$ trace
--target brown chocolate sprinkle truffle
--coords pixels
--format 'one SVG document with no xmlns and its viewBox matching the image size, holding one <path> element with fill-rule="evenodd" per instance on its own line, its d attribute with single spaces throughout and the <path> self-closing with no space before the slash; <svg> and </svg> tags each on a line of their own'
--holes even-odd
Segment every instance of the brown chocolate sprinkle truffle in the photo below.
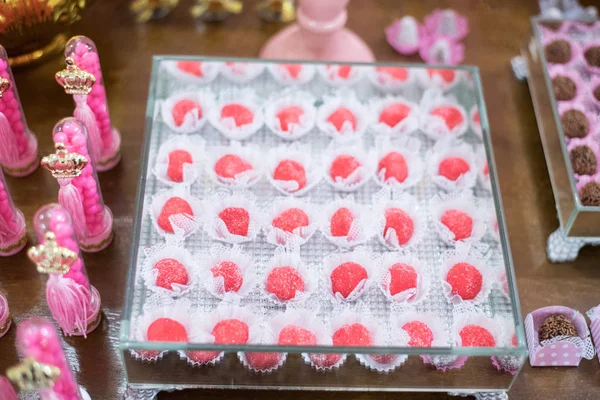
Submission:
<svg viewBox="0 0 600 400">
<path fill-rule="evenodd" d="M 600 206 L 600 184 L 594 181 L 591 181 L 584 185 L 579 194 L 581 203 L 585 206 Z"/>
<path fill-rule="evenodd" d="M 586 145 L 581 145 L 573 148 L 570 152 L 570 159 L 574 172 L 579 175 L 593 175 L 597 170 L 597 161 L 596 157 L 594 153 L 590 147 Z"/>
<path fill-rule="evenodd" d="M 589 129 L 589 122 L 585 114 L 580 111 L 575 109 L 571 109 L 564 112 L 561 116 L 561 122 L 563 129 L 565 135 L 570 138 L 582 138 L 588 135 Z"/>
<path fill-rule="evenodd" d="M 577 89 L 576 85 L 574 81 L 568 77 L 564 76 L 557 76 L 552 80 L 552 84 L 555 96 L 558 101 L 569 101 L 574 99 L 577 93 Z"/>
<path fill-rule="evenodd" d="M 549 63 L 559 64 L 563 64 L 568 63 L 571 59 L 571 46 L 569 42 L 563 39 L 559 39 L 553 41 L 545 46 L 544 50 L 546 58 Z"/>
<path fill-rule="evenodd" d="M 599 67 L 600 67 L 600 46 L 591 46 L 593 47 L 590 47 L 584 52 L 584 56 L 587 62 L 590 66 Z"/>
<path fill-rule="evenodd" d="M 540 342 L 551 339 L 558 336 L 567 336 L 569 337 L 578 336 L 578 332 L 572 322 L 562 315 L 551 315 L 545 319 L 539 329 L 539 340 Z"/>
<path fill-rule="evenodd" d="M 600 85 L 593 90 L 593 95 L 597 101 L 600 101 Z"/>
<path fill-rule="evenodd" d="M 561 28 L 562 24 L 562 22 L 560 21 L 544 21 L 539 24 L 553 31 L 557 31 Z"/>
</svg>

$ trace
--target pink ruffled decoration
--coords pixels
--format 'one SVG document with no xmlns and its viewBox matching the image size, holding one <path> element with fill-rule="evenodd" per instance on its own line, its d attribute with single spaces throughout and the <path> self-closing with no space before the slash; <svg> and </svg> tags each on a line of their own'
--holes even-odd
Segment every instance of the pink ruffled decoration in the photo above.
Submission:
<svg viewBox="0 0 600 400">
<path fill-rule="evenodd" d="M 406 55 L 410 55 L 415 54 L 419 50 L 420 34 L 419 24 L 415 18 L 411 16 L 405 16 L 400 19 L 395 21 L 385 30 L 387 42 L 397 51 L 401 54 Z"/>
<path fill-rule="evenodd" d="M 452 41 L 459 41 L 465 38 L 469 31 L 468 22 L 466 18 L 455 11 L 451 9 L 437 9 L 424 18 L 424 25 L 425 35 L 429 37 L 437 37 L 442 36 Z"/>
<path fill-rule="evenodd" d="M 427 64 L 446 65 L 459 65 L 464 59 L 464 44 L 456 42 L 447 37 L 441 36 L 434 36 L 432 37 L 422 37 L 420 42 L 419 55 Z"/>
</svg>

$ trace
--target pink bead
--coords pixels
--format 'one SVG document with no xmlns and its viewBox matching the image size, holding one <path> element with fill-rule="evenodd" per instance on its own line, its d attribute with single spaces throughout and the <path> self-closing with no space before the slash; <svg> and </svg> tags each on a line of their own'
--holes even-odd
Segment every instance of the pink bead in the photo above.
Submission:
<svg viewBox="0 0 600 400">
<path fill-rule="evenodd" d="M 64 238 L 68 238 L 72 235 L 73 231 L 71 227 L 66 224 L 60 224 L 55 228 L 54 233 L 59 237 Z"/>
<path fill-rule="evenodd" d="M 67 142 L 67 135 L 63 132 L 59 132 L 54 135 L 54 141 L 57 142 L 63 143 Z"/>
<path fill-rule="evenodd" d="M 82 56 L 86 54 L 89 50 L 87 45 L 83 43 L 79 43 L 75 48 L 75 52 L 77 56 Z"/>
</svg>

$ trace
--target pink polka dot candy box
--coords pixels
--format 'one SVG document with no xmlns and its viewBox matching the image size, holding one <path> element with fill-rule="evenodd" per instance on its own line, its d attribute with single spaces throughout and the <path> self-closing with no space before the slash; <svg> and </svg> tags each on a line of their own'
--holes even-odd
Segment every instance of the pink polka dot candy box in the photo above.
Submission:
<svg viewBox="0 0 600 400">
<path fill-rule="evenodd" d="M 578 366 L 582 359 L 592 359 L 595 353 L 585 317 L 577 311 L 565 306 L 549 306 L 532 311 L 525 319 L 525 325 L 530 364 L 534 367 Z"/>
</svg>

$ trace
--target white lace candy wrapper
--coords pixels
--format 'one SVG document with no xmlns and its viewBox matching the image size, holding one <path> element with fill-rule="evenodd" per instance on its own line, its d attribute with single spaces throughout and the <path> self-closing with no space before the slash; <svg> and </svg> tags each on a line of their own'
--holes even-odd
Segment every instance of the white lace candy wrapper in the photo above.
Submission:
<svg viewBox="0 0 600 400">
<path fill-rule="evenodd" d="M 324 207 L 320 224 L 320 232 L 332 243 L 341 248 L 351 248 L 366 243 L 374 234 L 373 215 L 368 205 L 355 203 L 351 196 L 344 198 L 339 198 L 331 202 L 327 203 Z M 347 208 L 354 217 L 347 236 L 333 236 L 331 232 L 331 220 L 334 214 L 342 208 Z"/>
<path fill-rule="evenodd" d="M 144 249 L 145 259 L 142 268 L 142 277 L 148 289 L 156 293 L 170 297 L 176 298 L 186 294 L 196 284 L 197 264 L 189 251 L 182 247 L 164 244 L 157 245 Z M 174 259 L 183 265 L 188 275 L 188 280 L 187 284 L 179 284 L 175 283 L 171 284 L 172 290 L 157 286 L 156 281 L 158 276 L 158 272 L 154 267 L 158 262 L 165 259 Z"/>
<path fill-rule="evenodd" d="M 325 170 L 324 173 L 325 180 L 337 190 L 345 192 L 349 192 L 354 191 L 367 183 L 374 174 L 376 166 L 376 155 L 374 151 L 366 151 L 361 143 L 357 143 L 352 145 L 346 145 L 338 146 L 331 144 L 326 150 L 324 154 L 322 164 Z M 360 165 L 345 178 L 338 176 L 334 180 L 331 173 L 332 165 L 339 156 L 352 156 Z"/>
<path fill-rule="evenodd" d="M 202 72 L 202 76 L 198 76 L 184 71 L 177 67 L 177 61 L 163 61 L 162 63 L 167 71 L 174 77 L 189 84 L 206 85 L 213 81 L 218 75 L 220 67 L 220 63 L 214 62 L 200 62 L 200 67 Z"/>
<path fill-rule="evenodd" d="M 196 92 L 182 92 L 171 95 L 170 97 L 161 102 L 160 107 L 162 121 L 172 130 L 181 134 L 188 134 L 200 131 L 208 119 L 208 115 L 214 107 L 214 96 L 211 92 L 205 91 L 198 91 Z M 184 100 L 189 100 L 197 103 L 200 107 L 200 112 L 201 116 L 199 119 L 195 111 L 196 108 L 189 110 L 185 115 L 182 124 L 178 126 L 174 119 L 173 113 L 173 109 L 177 104 Z"/>
<path fill-rule="evenodd" d="M 477 105 L 474 105 L 469 113 L 469 116 L 470 126 L 474 133 L 475 132 L 477 136 L 481 139 L 483 138 L 483 133 L 481 123 L 479 110 Z"/>
<path fill-rule="evenodd" d="M 320 131 L 331 137 L 336 141 L 340 143 L 348 143 L 361 139 L 367 129 L 369 122 L 369 111 L 356 97 L 355 93 L 348 90 L 340 90 L 338 96 L 324 96 L 323 103 L 319 108 L 317 112 L 317 126 Z M 356 120 L 356 127 L 349 121 L 344 121 L 339 130 L 330 122 L 327 121 L 329 117 L 340 108 L 344 108 L 350 111 Z"/>
<path fill-rule="evenodd" d="M 463 107 L 459 104 L 457 100 L 450 96 L 440 96 L 439 94 L 433 95 L 430 96 L 424 95 L 420 105 L 421 115 L 421 123 L 420 127 L 421 131 L 434 140 L 438 140 L 445 137 L 456 138 L 465 134 L 469 126 L 469 117 Z M 460 123 L 452 128 L 448 127 L 445 120 L 440 116 L 430 114 L 435 110 L 444 107 L 452 108 L 459 112 L 461 119 Z"/>
<path fill-rule="evenodd" d="M 342 65 L 333 64 L 329 65 L 322 65 L 317 67 L 317 70 L 322 79 L 326 81 L 329 85 L 339 87 L 348 87 L 358 83 L 362 79 L 363 73 L 363 69 L 351 66 L 352 65 Z M 340 69 L 346 67 L 350 68 L 347 78 L 340 76 Z"/>
<path fill-rule="evenodd" d="M 205 157 L 204 151 L 205 143 L 203 139 L 198 137 L 184 136 L 175 136 L 162 144 L 158 152 L 155 162 L 154 170 L 153 171 L 158 180 L 170 186 L 184 185 L 188 186 L 192 184 L 201 176 L 203 168 L 203 161 Z M 183 163 L 182 168 L 182 182 L 175 182 L 169 176 L 170 154 L 178 150 L 182 150 L 188 152 L 192 158 L 192 163 Z"/>
<path fill-rule="evenodd" d="M 323 271 L 325 275 L 322 279 L 326 282 L 327 288 L 327 292 L 336 303 L 348 303 L 353 302 L 360 298 L 376 279 L 376 268 L 378 260 L 375 255 L 364 249 L 359 247 L 350 252 L 333 253 L 323 259 Z M 331 275 L 336 268 L 341 264 L 352 262 L 361 266 L 366 270 L 367 278 L 360 281 L 352 291 L 345 298 L 341 293 L 333 291 Z"/>
<path fill-rule="evenodd" d="M 384 97 L 371 102 L 369 107 L 371 116 L 370 129 L 377 135 L 382 135 L 392 137 L 397 137 L 414 133 L 419 129 L 420 123 L 420 110 L 418 105 L 405 99 L 404 97 L 398 96 L 388 96 Z M 392 127 L 383 122 L 379 122 L 381 114 L 386 108 L 395 104 L 399 104 L 408 107 L 410 110 L 407 116 Z"/>
<path fill-rule="evenodd" d="M 429 178 L 442 189 L 449 192 L 454 191 L 461 191 L 472 188 L 476 181 L 477 177 L 477 167 L 474 154 L 472 148 L 466 144 L 453 145 L 454 141 L 450 140 L 440 140 L 434 147 L 427 156 L 427 174 Z M 452 157 L 461 158 L 468 164 L 469 170 L 453 181 L 439 174 L 439 166 L 444 159 Z"/>
<path fill-rule="evenodd" d="M 408 307 L 398 313 L 394 313 L 392 317 L 392 332 L 399 331 L 404 331 L 408 336 L 408 333 L 402 329 L 405 324 L 416 321 L 423 323 L 431 330 L 433 338 L 431 345 L 431 347 L 451 347 L 453 344 L 453 338 L 445 327 L 443 321 L 438 317 L 429 313 L 417 312 L 413 307 Z M 410 342 L 410 334 L 407 343 Z"/>
<path fill-rule="evenodd" d="M 468 243 L 476 243 L 486 234 L 486 222 L 488 218 L 482 203 L 479 199 L 475 198 L 470 192 L 462 192 L 455 192 L 444 195 L 440 194 L 431 199 L 429 205 L 429 214 L 432 223 L 438 235 L 443 241 L 452 246 L 456 245 L 457 242 Z M 456 240 L 455 235 L 441 220 L 445 212 L 452 210 L 457 210 L 466 214 L 472 219 L 472 228 L 470 236 L 464 239 Z"/>
<path fill-rule="evenodd" d="M 200 219 L 202 215 L 202 205 L 200 201 L 189 194 L 187 189 L 183 186 L 179 186 L 174 188 L 160 191 L 153 198 L 150 207 L 150 215 L 154 227 L 160 235 L 171 241 L 180 241 L 186 238 L 196 232 L 200 225 Z M 181 214 L 174 214 L 169 217 L 169 221 L 173 229 L 173 233 L 163 230 L 158 224 L 158 219 L 166 202 L 173 197 L 178 197 L 186 201 L 195 215 Z"/>
<path fill-rule="evenodd" d="M 255 93 L 249 89 L 243 89 L 241 90 L 233 89 L 229 91 L 219 93 L 219 100 L 212 109 L 208 116 L 212 126 L 230 140 L 243 140 L 247 139 L 256 133 L 264 125 L 264 120 L 261 103 Z M 221 114 L 224 107 L 233 105 L 238 105 L 247 108 L 253 114 L 252 122 L 238 126 L 237 125 L 234 118 L 230 117 L 222 118 Z"/>
<path fill-rule="evenodd" d="M 288 140 L 296 140 L 306 135 L 315 127 L 317 112 L 315 106 L 316 99 L 310 94 L 303 92 L 289 93 L 289 92 L 268 101 L 264 108 L 264 112 L 265 122 L 267 126 L 274 134 L 283 139 Z M 302 108 L 303 113 L 299 118 L 299 123 L 288 123 L 288 129 L 284 130 L 277 115 L 280 111 L 288 107 L 295 107 Z"/>
<path fill-rule="evenodd" d="M 316 69 L 313 65 L 301 64 L 295 64 L 291 62 L 287 64 L 269 64 L 267 68 L 269 72 L 276 81 L 283 85 L 301 85 L 307 83 L 312 80 L 316 73 Z M 289 65 L 300 66 L 300 69 L 296 77 L 294 77 L 285 66 Z"/>
<path fill-rule="evenodd" d="M 265 65 L 263 64 L 243 62 L 227 62 L 222 64 L 220 71 L 225 78 L 233 83 L 240 84 L 248 83 L 260 75 L 265 69 Z"/>
<path fill-rule="evenodd" d="M 376 67 L 369 69 L 367 74 L 370 82 L 379 89 L 385 92 L 399 92 L 410 89 L 413 86 L 417 79 L 416 72 L 408 68 L 386 66 L 381 68 Z M 406 73 L 406 79 L 403 80 L 395 78 L 386 71 L 388 68 L 395 68 L 404 69 Z"/>
<path fill-rule="evenodd" d="M 301 258 L 297 248 L 292 250 L 281 247 L 275 249 L 274 255 L 266 264 L 264 270 L 265 271 L 261 278 L 260 288 L 263 292 L 265 298 L 278 305 L 296 303 L 303 303 L 316 291 L 318 284 L 315 273 L 316 267 L 307 265 Z M 289 300 L 284 300 L 279 298 L 274 294 L 269 292 L 267 285 L 268 279 L 272 271 L 279 267 L 291 267 L 301 276 L 304 286 L 304 291 L 296 291 L 294 297 Z"/>
<path fill-rule="evenodd" d="M 311 204 L 309 200 L 290 197 L 282 198 L 280 197 L 275 199 L 271 205 L 269 210 L 265 212 L 266 216 L 263 231 L 266 236 L 267 242 L 277 246 L 282 245 L 292 241 L 296 244 L 300 245 L 305 244 L 318 229 L 318 223 L 320 219 L 318 208 Z M 272 224 L 274 219 L 278 217 L 283 212 L 291 208 L 297 208 L 303 211 L 308 217 L 309 225 L 296 228 L 291 233 L 275 227 Z"/>
<path fill-rule="evenodd" d="M 311 156 L 312 152 L 311 147 L 298 143 L 293 143 L 288 146 L 280 146 L 269 151 L 266 160 L 265 171 L 267 178 L 272 185 L 276 189 L 284 195 L 301 196 L 305 194 L 318 184 L 322 178 L 322 168 Z M 301 165 L 304 169 L 306 180 L 305 186 L 299 189 L 299 183 L 295 180 L 276 180 L 274 177 L 275 172 L 280 163 L 287 160 L 291 160 Z"/>
<path fill-rule="evenodd" d="M 491 186 L 491 182 L 489 174 L 489 167 L 485 153 L 482 151 L 478 151 L 476 155 L 477 175 L 477 179 L 479 187 L 489 192 L 492 190 Z"/>
<path fill-rule="evenodd" d="M 410 253 L 396 252 L 388 252 L 379 258 L 377 268 L 377 279 L 378 285 L 382 292 L 390 301 L 402 304 L 415 305 L 424 301 L 429 294 L 431 283 L 431 278 L 426 265 L 414 255 Z M 405 264 L 413 268 L 417 274 L 417 283 L 416 288 L 406 290 L 402 292 L 392 295 L 389 287 L 391 280 L 390 268 L 396 264 Z"/>
<path fill-rule="evenodd" d="M 503 326 L 503 321 L 496 319 L 492 319 L 479 312 L 457 312 L 455 309 L 453 329 L 455 345 L 461 347 L 462 345 L 462 341 L 460 333 L 463 328 L 468 325 L 474 325 L 482 327 L 488 331 L 493 337 L 496 343 L 496 346 L 501 346 L 507 342 L 505 330 Z"/>
<path fill-rule="evenodd" d="M 424 168 L 420 153 L 421 143 L 418 139 L 403 137 L 393 142 L 387 138 L 383 138 L 376 142 L 377 154 L 377 162 L 376 171 L 374 177 L 376 183 L 383 187 L 389 186 L 398 189 L 407 189 L 416 185 L 421 182 L 424 174 Z M 408 174 L 404 181 L 400 182 L 394 177 L 390 177 L 386 180 L 386 168 L 378 168 L 381 162 L 389 153 L 399 153 L 404 159 L 407 166 Z"/>
<path fill-rule="evenodd" d="M 263 172 L 263 164 L 259 150 L 255 145 L 243 145 L 239 142 L 235 141 L 231 141 L 229 146 L 219 146 L 211 147 L 206 150 L 206 172 L 210 179 L 222 186 L 230 188 L 238 188 L 240 189 L 247 188 L 255 184 L 261 179 Z M 236 174 L 233 178 L 224 177 L 217 174 L 215 168 L 218 161 L 228 155 L 234 155 L 249 163 L 253 169 Z"/>
</svg>

